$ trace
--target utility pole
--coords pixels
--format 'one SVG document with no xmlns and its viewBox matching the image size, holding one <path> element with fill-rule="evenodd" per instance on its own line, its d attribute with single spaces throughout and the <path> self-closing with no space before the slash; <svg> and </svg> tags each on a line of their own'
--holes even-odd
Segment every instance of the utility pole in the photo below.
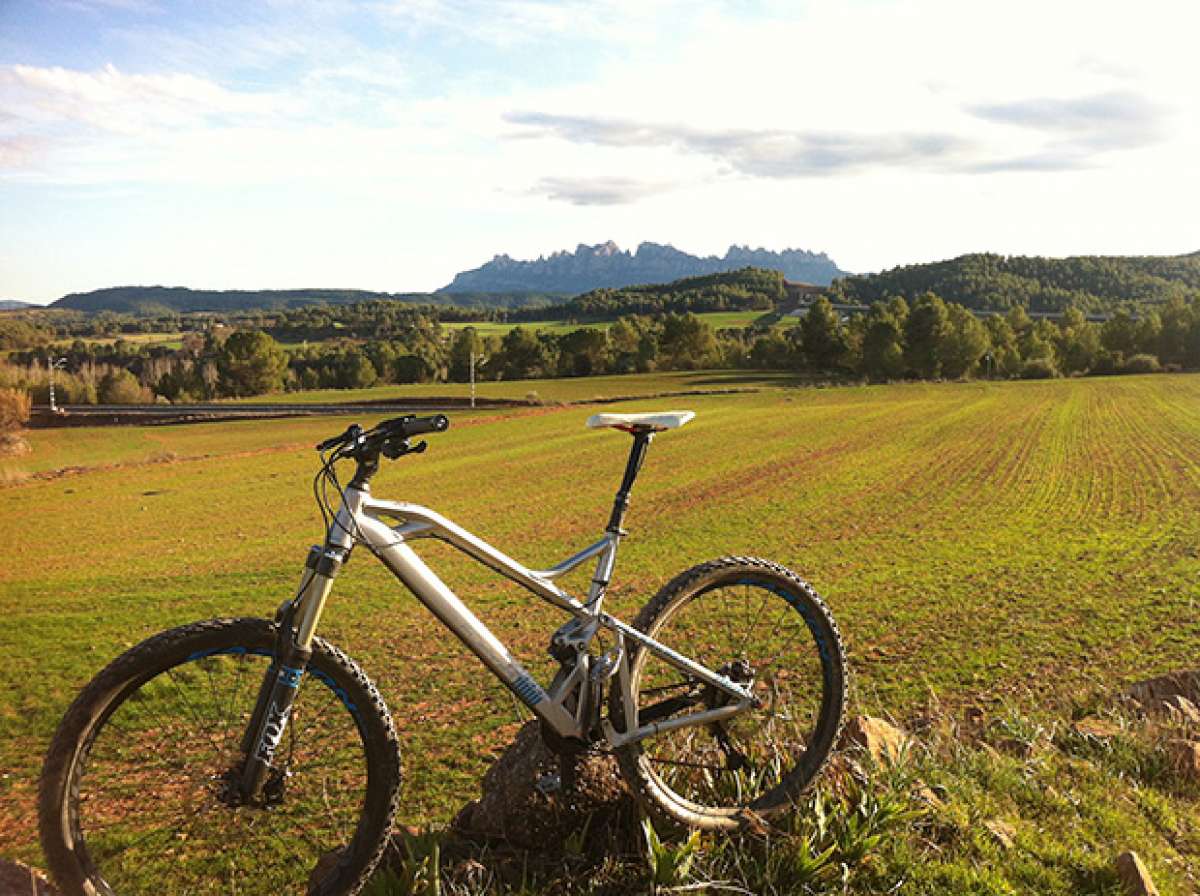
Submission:
<svg viewBox="0 0 1200 896">
<path fill-rule="evenodd" d="M 470 406 L 473 410 L 476 405 L 476 390 L 475 385 L 476 379 L 475 375 L 477 360 L 478 357 L 478 364 L 481 368 L 486 362 L 487 358 L 473 350 L 470 353 Z"/>
<path fill-rule="evenodd" d="M 47 360 L 49 384 L 49 404 L 51 413 L 56 413 L 58 409 L 56 405 L 55 393 L 54 370 L 63 368 L 68 360 L 64 356 L 56 359 L 51 358 Z"/>
</svg>

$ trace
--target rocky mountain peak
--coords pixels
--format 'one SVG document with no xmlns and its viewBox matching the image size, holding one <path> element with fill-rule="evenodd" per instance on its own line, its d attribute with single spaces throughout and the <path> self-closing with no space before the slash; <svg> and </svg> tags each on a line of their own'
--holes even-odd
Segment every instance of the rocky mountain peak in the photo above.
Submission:
<svg viewBox="0 0 1200 896">
<path fill-rule="evenodd" d="M 530 261 L 514 260 L 504 253 L 478 268 L 460 273 L 439 293 L 536 292 L 576 295 L 597 288 L 616 288 L 639 284 L 668 282 L 686 277 L 707 275 L 752 266 L 782 271 L 789 279 L 823 285 L 844 274 L 825 254 L 790 248 L 781 252 L 735 245 L 730 246 L 723 257 L 691 255 L 670 245 L 644 241 L 633 252 L 623 251 L 613 240 L 593 245 L 579 243 L 573 253 L 563 249 Z"/>
</svg>

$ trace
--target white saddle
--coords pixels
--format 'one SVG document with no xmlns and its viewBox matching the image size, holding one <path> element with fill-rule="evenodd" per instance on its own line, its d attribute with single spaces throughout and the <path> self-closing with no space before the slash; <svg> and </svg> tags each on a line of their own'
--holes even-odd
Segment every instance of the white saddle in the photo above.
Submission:
<svg viewBox="0 0 1200 896">
<path fill-rule="evenodd" d="M 694 418 L 695 413 L 690 411 L 674 411 L 670 412 L 620 414 L 610 413 L 595 414 L 588 419 L 586 425 L 590 428 L 600 428 L 609 427 L 629 431 L 643 429 L 657 432 L 681 427 Z"/>
</svg>

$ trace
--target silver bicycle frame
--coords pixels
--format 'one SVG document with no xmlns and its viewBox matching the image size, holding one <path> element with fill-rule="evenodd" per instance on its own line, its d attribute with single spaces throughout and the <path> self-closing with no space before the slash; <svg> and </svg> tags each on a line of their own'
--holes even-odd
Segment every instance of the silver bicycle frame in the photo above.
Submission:
<svg viewBox="0 0 1200 896">
<path fill-rule="evenodd" d="M 614 568 L 620 535 L 611 532 L 595 543 L 547 570 L 531 570 L 431 509 L 413 504 L 375 500 L 367 490 L 350 487 L 342 493 L 342 504 L 329 530 L 327 545 L 347 553 L 357 540 L 365 543 L 384 565 L 514 693 L 561 737 L 584 738 L 591 723 L 581 699 L 574 714 L 563 704 L 590 671 L 586 648 L 600 627 L 613 632 L 617 647 L 597 672 L 605 677 L 616 677 L 618 687 L 624 688 L 626 715 L 620 732 L 606 719 L 601 730 L 611 746 L 618 747 L 666 730 L 716 722 L 736 715 L 752 707 L 753 695 L 738 683 L 676 652 L 600 610 Z M 537 683 L 490 630 L 419 557 L 409 543 L 420 538 L 433 538 L 443 541 L 574 617 L 572 645 L 583 661 L 548 693 Z M 627 642 L 633 642 L 696 681 L 713 686 L 733 699 L 725 705 L 639 725 L 630 683 Z M 308 648 L 332 585 L 332 577 L 308 571 L 297 596 L 297 629 L 300 646 Z M 586 602 L 580 602 L 556 584 L 556 579 L 595 557 L 596 565 Z"/>
</svg>

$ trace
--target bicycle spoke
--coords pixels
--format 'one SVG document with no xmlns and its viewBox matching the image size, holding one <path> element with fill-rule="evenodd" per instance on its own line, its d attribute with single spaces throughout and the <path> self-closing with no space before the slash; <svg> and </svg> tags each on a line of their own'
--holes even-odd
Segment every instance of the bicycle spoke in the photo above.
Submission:
<svg viewBox="0 0 1200 896">
<path fill-rule="evenodd" d="M 738 574 L 734 581 L 701 586 L 680 595 L 680 603 L 664 607 L 659 625 L 650 627 L 649 633 L 663 644 L 749 687 L 762 702 L 719 722 L 696 722 L 657 732 L 641 742 L 640 757 L 645 774 L 659 782 L 660 793 L 680 795 L 688 804 L 722 809 L 756 806 L 779 787 L 813 740 L 827 689 L 816 641 L 793 596 L 781 589 L 786 581 L 769 570 L 746 581 Z M 682 712 L 689 704 L 683 680 L 653 655 L 641 654 L 631 669 L 640 720 L 688 722 Z M 690 707 L 698 714 L 727 705 L 730 700 L 717 689 L 705 687 L 696 691 Z"/>
<path fill-rule="evenodd" d="M 320 857 L 352 837 L 366 801 L 367 770 L 360 731 L 341 701 L 314 677 L 298 694 L 287 734 L 288 776 L 272 809 L 222 804 L 223 775 L 238 768 L 242 718 L 248 718 L 258 691 L 246 682 L 261 681 L 271 658 L 243 652 L 235 655 L 216 654 L 163 670 L 123 701 L 100 729 L 81 773 L 78 799 L 80 824 L 100 873 L 116 892 L 225 893 L 278 893 L 301 889 Z"/>
</svg>

